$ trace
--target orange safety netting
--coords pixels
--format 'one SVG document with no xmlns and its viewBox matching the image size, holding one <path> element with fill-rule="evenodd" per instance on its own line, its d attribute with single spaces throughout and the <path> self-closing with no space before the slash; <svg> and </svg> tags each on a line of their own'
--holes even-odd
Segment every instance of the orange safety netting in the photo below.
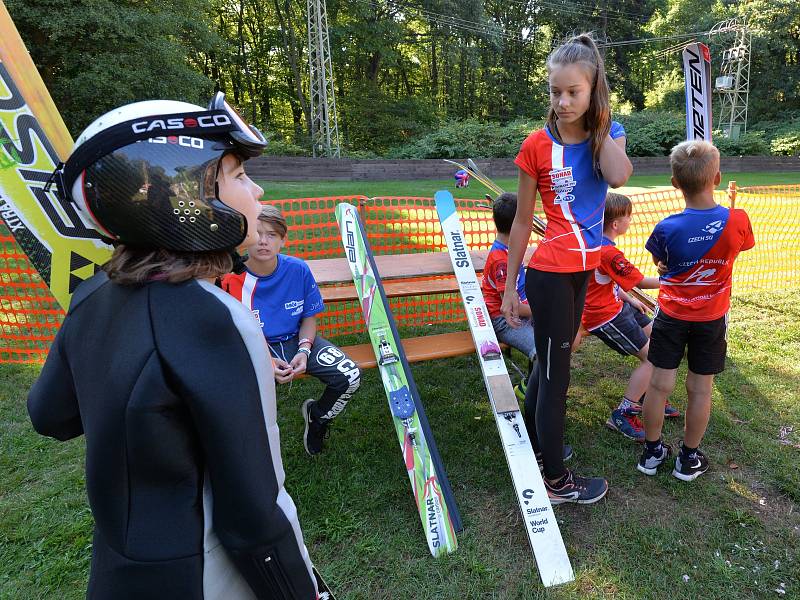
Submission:
<svg viewBox="0 0 800 600">
<path fill-rule="evenodd" d="M 359 207 L 374 254 L 404 254 L 445 250 L 445 246 L 432 198 L 415 197 L 378 197 L 348 196 L 341 197 L 280 200 L 269 202 L 280 207 L 287 218 L 289 234 L 285 252 L 307 259 L 343 257 L 341 240 L 334 213 L 336 203 L 348 202 Z M 757 247 L 739 257 L 734 272 L 734 294 L 740 295 L 751 290 L 794 287 L 800 283 L 800 185 L 743 187 L 737 190 L 736 206 L 747 211 L 753 224 Z M 42 362 L 64 314 L 4 225 L 0 224 L 0 362 Z M 683 210 L 683 199 L 678 191 L 668 190 L 630 195 L 635 205 L 630 231 L 618 243 L 630 260 L 647 275 L 657 274 L 644 244 L 654 225 L 669 214 Z M 459 322 L 465 318 L 460 298 L 454 294 L 433 294 L 424 296 L 392 298 L 390 304 L 400 327 L 422 327 L 435 323 Z M 456 200 L 463 227 L 471 249 L 488 249 L 495 237 L 491 214 L 483 202 L 472 200 Z M 319 321 L 321 334 L 331 336 L 363 332 L 364 326 L 358 302 L 329 302 Z M 729 205 L 725 192 L 719 192 L 719 202 Z"/>
</svg>

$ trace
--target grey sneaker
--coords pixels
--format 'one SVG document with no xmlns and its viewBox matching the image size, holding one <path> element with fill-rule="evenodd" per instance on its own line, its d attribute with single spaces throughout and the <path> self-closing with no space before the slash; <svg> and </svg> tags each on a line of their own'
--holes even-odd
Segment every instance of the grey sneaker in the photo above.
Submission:
<svg viewBox="0 0 800 600">
<path fill-rule="evenodd" d="M 637 464 L 637 469 L 646 475 L 652 476 L 656 475 L 658 467 L 662 465 L 672 454 L 672 450 L 670 446 L 662 442 L 660 447 L 655 454 L 649 453 L 646 445 L 640 458 Z"/>
<path fill-rule="evenodd" d="M 315 402 L 313 399 L 308 399 L 303 404 L 301 409 L 305 423 L 304 438 L 304 446 L 308 454 L 312 456 L 319 454 L 323 448 L 323 441 L 329 436 L 327 421 L 321 421 L 313 417 L 310 410 Z"/>
<path fill-rule="evenodd" d="M 673 476 L 683 481 L 692 481 L 707 471 L 709 467 L 709 463 L 707 458 L 701 451 L 697 450 L 692 455 L 684 456 L 683 452 L 679 452 L 676 457 L 675 466 L 673 472 Z"/>
</svg>

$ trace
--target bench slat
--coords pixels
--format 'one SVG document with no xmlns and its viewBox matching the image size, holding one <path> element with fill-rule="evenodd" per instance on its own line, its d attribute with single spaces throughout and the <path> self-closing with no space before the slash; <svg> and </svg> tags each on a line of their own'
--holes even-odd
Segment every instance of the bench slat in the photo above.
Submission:
<svg viewBox="0 0 800 600">
<path fill-rule="evenodd" d="M 447 252 L 423 252 L 394 255 L 377 255 L 375 260 L 380 276 L 383 280 L 453 274 L 452 264 Z M 306 260 L 318 285 L 346 284 L 352 281 L 352 274 L 345 258 Z M 475 272 L 483 272 L 489 250 L 470 251 Z M 529 247 L 526 252 L 524 262 L 527 263 L 535 248 Z"/>
<path fill-rule="evenodd" d="M 449 278 L 417 281 L 397 280 L 384 282 L 384 290 L 388 298 L 438 294 L 455 293 L 459 291 L 458 285 L 454 276 Z M 319 288 L 324 302 L 337 301 L 353 301 L 359 299 L 354 285 L 345 286 L 328 286 Z"/>
<path fill-rule="evenodd" d="M 474 352 L 475 348 L 470 331 L 455 332 L 410 338 L 401 340 L 409 362 L 414 363 L 435 359 L 459 356 Z M 377 363 L 371 344 L 359 344 L 342 348 L 362 369 L 375 368 Z"/>
</svg>

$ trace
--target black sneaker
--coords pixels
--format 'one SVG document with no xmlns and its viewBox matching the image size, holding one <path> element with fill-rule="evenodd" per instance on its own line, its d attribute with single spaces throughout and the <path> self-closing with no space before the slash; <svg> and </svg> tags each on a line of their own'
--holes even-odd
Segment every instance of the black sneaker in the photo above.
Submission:
<svg viewBox="0 0 800 600">
<path fill-rule="evenodd" d="M 676 458 L 675 467 L 672 474 L 677 478 L 684 481 L 692 481 L 707 471 L 709 467 L 709 463 L 707 457 L 701 451 L 697 450 L 692 455 L 684 456 L 683 452 L 679 452 Z"/>
<path fill-rule="evenodd" d="M 308 454 L 312 456 L 319 454 L 323 448 L 323 441 L 329 436 L 328 427 L 329 423 L 314 418 L 311 413 L 311 407 L 316 402 L 312 399 L 308 399 L 303 404 L 301 408 L 305 423 L 304 440 L 304 446 Z"/>
<path fill-rule="evenodd" d="M 658 467 L 662 465 L 672 454 L 672 447 L 662 442 L 655 454 L 649 452 L 646 443 L 642 454 L 636 466 L 639 471 L 646 475 L 651 476 L 656 475 Z"/>
<path fill-rule="evenodd" d="M 608 482 L 602 477 L 581 477 L 568 470 L 566 475 L 554 485 L 545 479 L 545 486 L 552 505 L 570 502 L 581 504 L 590 504 L 598 501 L 604 497 L 608 490 Z"/>
<path fill-rule="evenodd" d="M 570 460 L 574 457 L 574 453 L 572 448 L 569 444 L 564 444 L 563 449 L 563 461 L 566 462 Z M 535 454 L 537 462 L 540 472 L 543 472 L 544 467 L 543 464 L 543 460 L 541 452 Z"/>
</svg>

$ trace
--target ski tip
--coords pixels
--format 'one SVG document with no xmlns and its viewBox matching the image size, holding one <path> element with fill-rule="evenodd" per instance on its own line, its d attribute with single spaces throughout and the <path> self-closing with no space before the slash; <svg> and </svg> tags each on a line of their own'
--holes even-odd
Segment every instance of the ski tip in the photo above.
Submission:
<svg viewBox="0 0 800 600">
<path fill-rule="evenodd" d="M 450 191 L 446 190 L 441 190 L 436 192 L 434 198 L 436 207 L 440 220 L 442 221 L 446 220 L 449 216 L 456 212 L 456 209 L 454 199 Z"/>
</svg>

